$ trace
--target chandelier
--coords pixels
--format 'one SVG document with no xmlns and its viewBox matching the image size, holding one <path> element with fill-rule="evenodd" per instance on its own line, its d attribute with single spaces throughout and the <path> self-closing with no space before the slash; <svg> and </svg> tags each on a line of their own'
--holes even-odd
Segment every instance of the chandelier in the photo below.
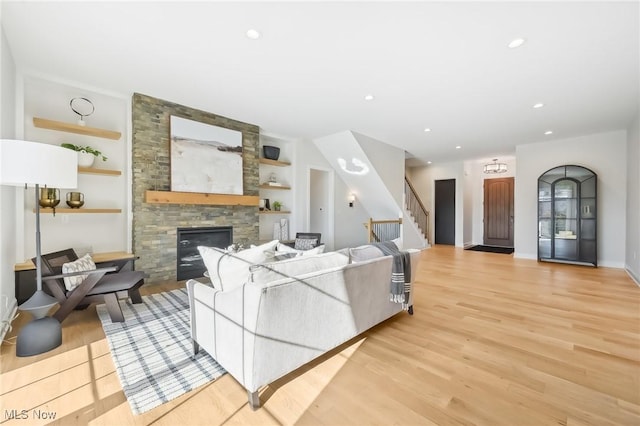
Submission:
<svg viewBox="0 0 640 426">
<path fill-rule="evenodd" d="M 503 173 L 507 172 L 507 164 L 505 163 L 499 163 L 498 164 L 497 159 L 493 159 L 491 163 L 485 164 L 483 170 L 485 174 L 490 174 Z"/>
</svg>

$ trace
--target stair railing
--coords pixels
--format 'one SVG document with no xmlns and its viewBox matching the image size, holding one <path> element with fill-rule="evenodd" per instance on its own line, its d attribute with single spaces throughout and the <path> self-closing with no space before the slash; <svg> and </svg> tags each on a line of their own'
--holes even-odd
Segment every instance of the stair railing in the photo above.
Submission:
<svg viewBox="0 0 640 426">
<path fill-rule="evenodd" d="M 417 194 L 413 186 L 405 175 L 405 199 L 407 208 L 413 217 L 421 231 L 424 233 L 425 237 L 429 240 L 429 213 L 424 206 Z"/>
<path fill-rule="evenodd" d="M 365 225 L 368 233 L 368 243 L 375 242 L 389 241 L 401 237 L 401 228 L 402 220 L 401 218 L 390 220 L 374 220 L 370 217 L 369 220 Z"/>
</svg>

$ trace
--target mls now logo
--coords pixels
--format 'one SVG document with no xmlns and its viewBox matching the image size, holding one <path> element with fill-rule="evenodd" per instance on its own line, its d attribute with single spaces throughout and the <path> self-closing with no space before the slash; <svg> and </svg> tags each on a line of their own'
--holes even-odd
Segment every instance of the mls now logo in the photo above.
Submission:
<svg viewBox="0 0 640 426">
<path fill-rule="evenodd" d="M 30 418 L 30 412 L 27 410 L 20 410 L 14 409 L 12 410 L 5 410 L 4 415 L 4 420 L 25 420 Z M 31 418 L 39 420 L 55 420 L 57 413 L 52 411 L 45 411 L 37 409 L 31 411 Z"/>
<path fill-rule="evenodd" d="M 5 410 L 4 417 L 5 420 L 25 420 L 29 418 L 28 411 L 29 410 L 18 410 L 14 409 L 12 410 Z"/>
</svg>

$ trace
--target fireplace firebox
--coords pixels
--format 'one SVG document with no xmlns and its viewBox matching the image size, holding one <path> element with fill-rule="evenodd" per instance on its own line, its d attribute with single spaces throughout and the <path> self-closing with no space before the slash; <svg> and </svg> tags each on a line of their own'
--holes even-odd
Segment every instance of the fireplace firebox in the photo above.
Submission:
<svg viewBox="0 0 640 426">
<path fill-rule="evenodd" d="M 177 264 L 176 273 L 178 281 L 202 277 L 206 269 L 197 247 L 202 246 L 226 248 L 233 243 L 233 230 L 231 226 L 226 226 L 222 227 L 177 228 Z"/>
</svg>

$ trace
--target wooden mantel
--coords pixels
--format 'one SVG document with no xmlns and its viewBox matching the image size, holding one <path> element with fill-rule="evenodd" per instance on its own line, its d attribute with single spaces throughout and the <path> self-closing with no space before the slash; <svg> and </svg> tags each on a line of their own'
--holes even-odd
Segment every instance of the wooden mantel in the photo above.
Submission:
<svg viewBox="0 0 640 426">
<path fill-rule="evenodd" d="M 147 190 L 145 194 L 145 202 L 152 204 L 182 204 L 205 205 L 230 205 L 259 206 L 259 196 L 223 194 L 197 193 L 185 192 L 157 191 Z"/>
</svg>

